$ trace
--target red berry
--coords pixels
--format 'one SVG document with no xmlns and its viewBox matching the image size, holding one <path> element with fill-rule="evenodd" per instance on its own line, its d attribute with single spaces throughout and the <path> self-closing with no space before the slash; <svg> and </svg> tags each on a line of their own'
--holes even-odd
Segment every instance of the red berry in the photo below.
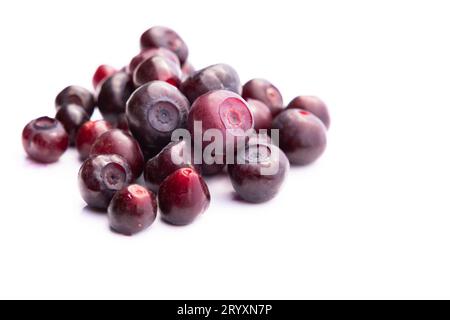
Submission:
<svg viewBox="0 0 450 320">
<path fill-rule="evenodd" d="M 47 117 L 43 117 L 36 119 L 27 124 L 23 130 L 22 139 L 23 146 L 26 152 L 33 160 L 44 163 L 50 163 L 58 161 L 61 155 L 67 150 L 69 142 L 68 136 L 62 124 L 58 120 Z"/>
<path fill-rule="evenodd" d="M 133 178 L 136 179 L 141 175 L 144 164 L 144 158 L 138 143 L 130 135 L 119 129 L 114 129 L 104 133 L 96 140 L 91 149 L 90 156 L 113 154 L 121 155 L 128 163 L 133 173 Z"/>
<path fill-rule="evenodd" d="M 83 124 L 79 130 L 77 135 L 76 142 L 76 146 L 80 156 L 82 160 L 86 159 L 89 155 L 92 146 L 98 137 L 99 137 L 104 133 L 112 129 L 112 125 L 108 122 L 104 120 L 99 120 L 97 121 L 89 121 Z"/>
<path fill-rule="evenodd" d="M 121 190 L 114 195 L 108 208 L 108 217 L 111 228 L 117 232 L 126 235 L 133 235 L 151 226 L 156 219 L 157 211 L 157 203 L 155 195 L 143 187 L 136 185 L 131 185 Z"/>
<path fill-rule="evenodd" d="M 94 74 L 92 81 L 93 85 L 96 89 L 107 79 L 116 73 L 117 71 L 114 67 L 107 65 L 100 65 Z"/>
<path fill-rule="evenodd" d="M 196 217 L 204 212 L 208 208 L 210 201 L 210 195 L 208 187 L 202 177 L 192 168 L 182 168 L 173 173 L 161 184 L 158 195 L 159 204 L 163 219 L 170 224 L 179 225 L 187 225 L 194 221 Z"/>
</svg>

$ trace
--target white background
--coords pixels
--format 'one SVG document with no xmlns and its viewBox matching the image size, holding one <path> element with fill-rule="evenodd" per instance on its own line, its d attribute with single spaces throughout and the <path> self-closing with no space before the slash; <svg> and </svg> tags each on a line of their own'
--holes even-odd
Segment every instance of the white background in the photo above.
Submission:
<svg viewBox="0 0 450 320">
<path fill-rule="evenodd" d="M 449 149 L 450 127 L 450 9 L 448 1 L 78 1 L 0 1 L 0 84 L 2 119 L 1 131 L 0 238 L 0 298 L 156 298 L 161 299 L 270 298 L 450 298 L 450 154 Z M 130 238 L 120 236 L 109 231 L 106 217 L 86 210 L 78 193 L 77 174 L 80 164 L 74 151 L 70 151 L 56 164 L 47 166 L 37 165 L 26 159 L 20 141 L 22 128 L 31 119 L 44 115 L 54 116 L 53 98 L 68 84 L 90 85 L 90 79 L 97 65 L 107 63 L 121 67 L 137 52 L 139 35 L 151 25 L 167 25 L 178 31 L 189 45 L 192 63 L 198 67 L 220 62 L 227 62 L 238 70 L 243 82 L 254 77 L 267 77 L 280 88 L 287 102 L 297 94 L 317 94 L 329 104 L 332 118 L 328 149 L 322 158 L 312 166 L 292 169 L 283 191 L 275 200 L 263 205 L 251 205 L 233 200 L 232 188 L 226 176 L 208 180 L 212 196 L 211 207 L 203 217 L 190 227 L 174 228 L 158 221 L 146 232 Z"/>
</svg>

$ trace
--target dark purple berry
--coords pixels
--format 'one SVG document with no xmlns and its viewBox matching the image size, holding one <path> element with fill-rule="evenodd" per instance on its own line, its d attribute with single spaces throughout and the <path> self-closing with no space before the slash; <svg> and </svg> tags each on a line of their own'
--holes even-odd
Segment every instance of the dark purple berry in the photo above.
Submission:
<svg viewBox="0 0 450 320">
<path fill-rule="evenodd" d="M 47 117 L 43 117 L 36 119 L 27 124 L 23 130 L 22 139 L 23 146 L 29 157 L 36 161 L 44 163 L 52 163 L 57 161 L 63 153 L 67 150 L 69 142 L 68 136 L 62 124 L 58 120 Z"/>
<path fill-rule="evenodd" d="M 131 74 L 133 74 L 135 70 L 141 63 L 150 58 L 156 56 L 161 56 L 169 60 L 170 60 L 177 65 L 180 66 L 180 62 L 176 54 L 169 50 L 164 48 L 150 48 L 152 49 L 147 49 L 142 51 L 132 59 L 127 69 L 129 69 L 127 71 Z"/>
<path fill-rule="evenodd" d="M 88 115 L 89 117 L 93 114 L 96 103 L 94 96 L 90 91 L 82 87 L 78 86 L 68 86 L 58 94 L 55 100 L 55 104 L 57 111 L 62 107 L 67 105 L 74 104 L 81 106 Z"/>
<path fill-rule="evenodd" d="M 130 135 L 119 129 L 114 129 L 106 132 L 99 137 L 94 143 L 91 149 L 90 156 L 105 154 L 116 154 L 121 156 L 127 160 L 133 174 L 133 178 L 136 179 L 141 175 L 144 165 L 144 157 L 137 141 Z"/>
<path fill-rule="evenodd" d="M 136 88 L 140 86 L 149 82 L 157 80 L 164 81 L 174 86 L 178 87 L 181 83 L 182 73 L 180 67 L 175 63 L 161 56 L 156 55 L 146 60 L 139 65 L 136 69 L 133 74 L 133 82 Z"/>
<path fill-rule="evenodd" d="M 324 151 L 327 143 L 326 128 L 322 121 L 310 112 L 298 109 L 290 109 L 282 112 L 273 121 L 272 127 L 279 130 L 279 143 L 280 147 L 285 153 L 291 164 L 298 165 L 306 165 L 312 163 L 320 157 Z"/>
<path fill-rule="evenodd" d="M 114 195 L 108 208 L 108 216 L 110 225 L 112 229 L 119 233 L 130 236 L 150 227 L 156 219 L 157 211 L 157 201 L 155 195 L 143 187 L 136 185 L 131 185 L 119 191 Z"/>
<path fill-rule="evenodd" d="M 143 33 L 140 40 L 142 49 L 155 48 L 160 48 L 160 47 L 168 49 L 175 53 L 178 57 L 181 64 L 183 64 L 187 60 L 188 54 L 188 48 L 186 44 L 178 34 L 174 31 L 166 27 L 156 26 L 151 28 Z"/>
<path fill-rule="evenodd" d="M 148 161 L 144 170 L 144 177 L 148 187 L 151 191 L 157 192 L 161 183 L 171 174 L 180 168 L 189 167 L 193 168 L 192 153 L 190 147 L 188 147 L 185 141 L 180 141 L 178 142 L 173 142 L 166 146 L 159 154 Z"/>
<path fill-rule="evenodd" d="M 69 136 L 70 145 L 75 145 L 77 135 L 78 131 L 85 122 L 89 121 L 89 116 L 81 106 L 74 104 L 69 104 L 60 108 L 56 114 L 55 118 L 61 122 Z"/>
<path fill-rule="evenodd" d="M 324 124 L 328 129 L 330 125 L 330 117 L 328 109 L 326 105 L 322 100 L 317 97 L 313 96 L 298 96 L 291 101 L 287 107 L 289 109 L 302 109 L 311 113 L 318 117 Z"/>
<path fill-rule="evenodd" d="M 258 100 L 250 99 L 248 99 L 247 102 L 250 109 L 253 115 L 254 121 L 254 129 L 257 130 L 265 129 L 268 130 L 271 128 L 272 121 L 273 119 L 272 114 L 269 108 L 262 102 Z"/>
<path fill-rule="evenodd" d="M 224 64 L 216 64 L 198 71 L 184 81 L 180 88 L 192 104 L 200 96 L 211 91 L 218 90 L 227 90 L 239 94 L 241 93 L 241 85 L 239 77 L 236 71 L 231 66 Z"/>
<path fill-rule="evenodd" d="M 231 181 L 234 188 L 237 193 L 243 200 L 254 203 L 259 203 L 268 201 L 276 196 L 284 180 L 289 168 L 289 162 L 285 155 L 278 147 L 268 144 L 251 144 L 246 147 L 239 150 L 235 160 L 235 164 L 228 165 L 228 170 Z"/>
<path fill-rule="evenodd" d="M 111 154 L 109 155 L 100 155 L 91 157 L 84 162 L 79 172 L 78 178 L 81 195 L 84 200 L 90 207 L 103 210 L 107 208 L 112 198 L 116 192 L 129 185 L 133 181 L 133 176 L 130 167 L 125 159 L 118 155 Z"/>
<path fill-rule="evenodd" d="M 254 79 L 247 82 L 243 87 L 242 91 L 242 95 L 244 99 L 255 99 L 260 101 L 267 105 L 271 111 L 273 116 L 275 116 L 284 109 L 282 94 L 280 92 L 273 84 L 268 81 L 264 79 Z"/>
<path fill-rule="evenodd" d="M 134 86 L 132 82 L 131 76 L 124 72 L 118 72 L 106 80 L 101 87 L 98 97 L 98 106 L 101 113 L 105 119 L 115 125 L 116 125 L 121 114 L 125 113 L 126 105 L 127 101 L 133 92 L 134 90 Z"/>
<path fill-rule="evenodd" d="M 159 81 L 154 81 L 142 86 L 133 93 L 127 104 L 127 112 L 126 112 L 130 130 L 134 136 L 139 142 L 143 151 L 147 158 L 151 158 L 160 152 L 171 140 L 172 132 L 177 129 L 185 127 L 189 108 L 189 103 L 185 96 L 175 87 L 165 82 Z"/>
</svg>

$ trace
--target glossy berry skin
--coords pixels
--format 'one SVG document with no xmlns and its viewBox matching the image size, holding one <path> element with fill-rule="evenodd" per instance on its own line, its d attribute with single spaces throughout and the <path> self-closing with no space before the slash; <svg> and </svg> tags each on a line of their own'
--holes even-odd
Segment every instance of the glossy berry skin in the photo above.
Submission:
<svg viewBox="0 0 450 320">
<path fill-rule="evenodd" d="M 94 96 L 90 91 L 82 87 L 78 86 L 68 86 L 58 94 L 55 100 L 55 106 L 57 111 L 62 107 L 71 104 L 75 104 L 81 106 L 90 117 L 94 111 L 96 103 Z"/>
<path fill-rule="evenodd" d="M 188 56 L 188 48 L 186 44 L 180 36 L 174 31 L 166 27 L 159 26 L 155 26 L 144 32 L 141 37 L 140 41 L 142 49 L 155 48 L 160 48 L 160 47 L 168 49 L 175 53 L 178 57 L 181 65 L 187 60 Z"/>
<path fill-rule="evenodd" d="M 307 165 L 318 159 L 323 153 L 326 147 L 327 142 L 326 129 L 322 121 L 312 114 L 306 111 L 298 109 L 290 109 L 282 112 L 273 120 L 272 129 L 279 129 L 279 143 L 280 147 L 285 153 L 292 165 Z"/>
<path fill-rule="evenodd" d="M 158 195 L 159 205 L 163 220 L 171 224 L 180 226 L 192 223 L 196 217 L 203 213 L 208 208 L 210 201 L 210 192 L 203 178 L 192 168 L 183 168 L 177 170 L 164 180 L 160 187 Z"/>
<path fill-rule="evenodd" d="M 84 162 L 79 172 L 78 179 L 80 192 L 83 199 L 90 207 L 103 210 L 107 209 L 110 202 L 115 193 L 127 186 L 132 182 L 133 178 L 131 170 L 127 162 L 123 157 L 113 154 L 108 155 L 100 155 L 91 157 Z"/>
<path fill-rule="evenodd" d="M 90 152 L 90 156 L 109 154 L 116 154 L 122 156 L 128 163 L 133 174 L 133 179 L 137 179 L 142 173 L 144 165 L 144 157 L 137 141 L 130 135 L 119 129 L 114 129 L 106 132 L 99 137 L 93 144 Z"/>
<path fill-rule="evenodd" d="M 223 141 L 222 140 L 223 150 L 216 150 L 216 155 L 224 155 L 228 147 L 236 148 L 236 137 L 241 136 L 249 130 L 253 128 L 253 116 L 246 102 L 237 94 L 233 92 L 224 90 L 216 90 L 203 95 L 194 102 L 189 113 L 188 122 L 188 129 L 196 142 L 195 137 L 200 133 L 202 137 L 207 129 L 218 129 L 222 135 Z M 201 122 L 202 131 L 195 130 L 195 122 Z M 203 141 L 201 148 L 203 149 L 209 145 L 210 141 Z"/>
<path fill-rule="evenodd" d="M 108 208 L 108 215 L 110 226 L 113 230 L 124 235 L 131 236 L 146 229 L 152 225 L 156 218 L 157 212 L 157 201 L 154 194 L 143 187 L 138 185 L 130 185 L 119 191 L 114 195 Z"/>
<path fill-rule="evenodd" d="M 317 97 L 313 96 L 298 96 L 291 101 L 287 107 L 289 109 L 301 109 L 309 112 L 313 114 L 319 118 L 324 124 L 328 129 L 330 125 L 330 117 L 328 109 L 326 105 L 322 100 Z"/>
<path fill-rule="evenodd" d="M 42 117 L 32 121 L 25 126 L 22 133 L 22 142 L 25 150 L 29 157 L 38 162 L 45 163 L 52 163 L 57 161 L 63 153 L 67 150 L 69 142 L 68 136 L 62 124 L 58 120 L 47 117 Z"/>
<path fill-rule="evenodd" d="M 118 72 L 106 80 L 101 87 L 98 97 L 98 107 L 105 120 L 109 121 L 114 125 L 116 125 L 121 114 L 125 113 L 126 103 L 128 99 L 134 91 L 134 86 L 130 75 L 125 72 Z"/>
<path fill-rule="evenodd" d="M 198 71 L 184 81 L 180 87 L 181 90 L 189 100 L 192 103 L 200 96 L 211 91 L 218 90 L 226 90 L 241 94 L 241 84 L 240 79 L 236 71 L 231 66 L 224 64 L 216 64 Z"/>
<path fill-rule="evenodd" d="M 69 136 L 69 141 L 70 145 L 75 145 L 77 133 L 80 128 L 85 122 L 89 121 L 90 117 L 81 106 L 74 104 L 68 104 L 59 109 L 55 117 L 58 120 L 62 123 L 65 129 Z"/>
<path fill-rule="evenodd" d="M 288 160 L 284 153 L 276 146 L 268 144 L 253 144 L 241 149 L 237 154 L 235 164 L 228 165 L 228 171 L 233 187 L 237 193 L 243 200 L 254 203 L 260 203 L 268 201 L 275 197 L 278 193 L 285 179 L 290 165 Z"/>
<path fill-rule="evenodd" d="M 91 148 L 95 141 L 99 137 L 104 133 L 112 129 L 114 127 L 110 123 L 104 120 L 98 120 L 96 121 L 89 121 L 84 123 L 78 131 L 76 142 L 76 146 L 81 159 L 84 160 L 89 156 Z"/>
<path fill-rule="evenodd" d="M 133 82 L 136 88 L 140 86 L 149 82 L 157 80 L 164 81 L 178 88 L 181 82 L 182 74 L 180 67 L 172 61 L 169 60 L 161 56 L 156 55 L 146 60 L 139 65 L 136 69 L 133 74 Z"/>
<path fill-rule="evenodd" d="M 148 188 L 154 192 L 158 192 L 160 184 L 172 173 L 181 168 L 189 167 L 194 168 L 190 148 L 188 148 L 185 141 L 179 141 L 177 142 L 173 142 L 169 144 L 157 155 L 148 161 L 144 170 L 144 177 Z M 172 155 L 178 157 L 173 162 Z"/>
<path fill-rule="evenodd" d="M 171 140 L 172 131 L 186 126 L 186 121 L 189 108 L 189 103 L 185 96 L 175 87 L 165 82 L 159 81 L 154 81 L 142 86 L 133 93 L 127 104 L 127 117 L 130 130 L 139 143 L 147 158 L 151 158 L 160 152 Z"/>
<path fill-rule="evenodd" d="M 165 58 L 171 61 L 177 65 L 180 66 L 180 62 L 177 55 L 171 51 L 165 48 L 150 48 L 152 49 L 147 49 L 142 51 L 131 60 L 129 64 L 127 69 L 129 74 L 133 74 L 135 70 L 141 63 L 150 58 L 156 56 L 160 56 Z"/>
<path fill-rule="evenodd" d="M 252 79 L 243 86 L 242 95 L 244 99 L 255 99 L 260 101 L 267 105 L 271 111 L 273 116 L 275 116 L 284 109 L 283 100 L 280 92 L 273 84 L 268 81 L 264 79 Z"/>
<path fill-rule="evenodd" d="M 257 130 L 265 129 L 267 130 L 271 128 L 272 121 L 273 119 L 271 111 L 264 103 L 258 100 L 250 99 L 248 99 L 247 102 L 250 109 L 253 115 L 254 121 L 254 129 Z"/>
<path fill-rule="evenodd" d="M 117 71 L 114 67 L 107 65 L 100 65 L 95 72 L 92 79 L 93 87 L 96 89 L 107 79 L 116 73 Z"/>
</svg>

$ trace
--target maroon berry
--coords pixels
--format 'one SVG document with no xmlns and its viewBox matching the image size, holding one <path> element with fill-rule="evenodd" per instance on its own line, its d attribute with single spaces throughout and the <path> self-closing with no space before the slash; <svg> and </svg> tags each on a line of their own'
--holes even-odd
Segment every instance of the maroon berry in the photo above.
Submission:
<svg viewBox="0 0 450 320">
<path fill-rule="evenodd" d="M 179 35 L 174 31 L 166 27 L 156 26 L 151 28 L 143 33 L 140 40 L 142 49 L 155 48 L 160 48 L 160 47 L 168 49 L 175 53 L 178 57 L 181 64 L 183 64 L 187 60 L 188 54 L 188 47 Z"/>
<path fill-rule="evenodd" d="M 257 130 L 265 129 L 267 130 L 271 128 L 272 121 L 273 119 L 272 114 L 269 108 L 262 102 L 258 100 L 250 99 L 248 99 L 247 102 L 250 109 L 253 115 L 254 121 L 254 129 Z"/>
<path fill-rule="evenodd" d="M 96 140 L 91 149 L 90 156 L 109 154 L 116 154 L 122 156 L 128 163 L 133 174 L 133 178 L 136 179 L 141 175 L 143 169 L 144 163 L 143 155 L 138 143 L 130 135 L 119 129 L 114 129 L 104 133 Z"/>
<path fill-rule="evenodd" d="M 235 164 L 228 165 L 228 170 L 231 181 L 234 188 L 237 193 L 243 200 L 254 203 L 259 203 L 268 201 L 276 196 L 284 180 L 289 168 L 289 162 L 285 155 L 278 147 L 268 144 L 253 144 L 239 150 L 235 160 Z"/>
<path fill-rule="evenodd" d="M 84 200 L 90 207 L 103 210 L 107 208 L 112 198 L 116 192 L 127 186 L 132 182 L 133 178 L 130 167 L 125 159 L 118 155 L 111 154 L 109 155 L 100 155 L 91 157 L 84 162 L 79 172 L 78 178 L 81 195 Z"/>
<path fill-rule="evenodd" d="M 203 135 L 206 130 L 211 129 L 217 129 L 221 132 L 223 139 L 223 150 L 218 150 L 217 155 L 224 154 L 232 144 L 235 151 L 236 147 L 236 137 L 241 135 L 249 130 L 253 128 L 253 116 L 246 102 L 238 95 L 230 91 L 222 90 L 216 90 L 203 95 L 197 99 L 190 109 L 188 120 L 188 129 L 194 139 L 197 134 Z M 202 128 L 202 132 L 195 132 L 195 122 L 201 123 Z M 203 141 L 202 148 L 206 147 L 210 142 Z"/>
<path fill-rule="evenodd" d="M 22 139 L 23 146 L 29 157 L 36 161 L 44 163 L 52 163 L 57 161 L 63 153 L 67 150 L 69 142 L 68 136 L 62 124 L 58 120 L 47 117 L 43 117 L 36 119 L 27 124 L 23 130 Z"/>
<path fill-rule="evenodd" d="M 159 154 L 148 161 L 144 170 L 144 177 L 148 187 L 151 191 L 157 192 L 161 183 L 171 174 L 180 168 L 189 167 L 193 168 L 192 154 L 190 148 L 188 148 L 185 141 L 180 141 L 178 142 L 173 142 L 166 146 Z M 172 156 L 178 157 L 174 160 Z"/>
<path fill-rule="evenodd" d="M 272 125 L 273 129 L 279 129 L 279 143 L 280 147 L 286 154 L 291 164 L 300 165 L 306 165 L 311 163 L 318 159 L 325 150 L 327 141 L 326 132 L 326 128 L 320 119 L 307 111 L 296 109 L 290 109 L 282 112 L 275 118 Z"/>
<path fill-rule="evenodd" d="M 58 94 L 55 100 L 55 104 L 57 111 L 62 107 L 71 104 L 75 104 L 81 106 L 90 117 L 93 114 L 96 102 L 94 97 L 92 93 L 88 90 L 82 87 L 78 86 L 68 86 Z"/>
<path fill-rule="evenodd" d="M 196 217 L 204 212 L 208 208 L 210 201 L 210 194 L 207 186 L 202 177 L 192 168 L 183 168 L 177 170 L 164 180 L 160 187 L 158 195 L 159 204 L 163 219 L 167 222 L 174 225 L 187 225 L 194 221 Z"/>
<path fill-rule="evenodd" d="M 146 60 L 139 65 L 136 69 L 133 74 L 133 82 L 136 88 L 140 86 L 149 82 L 157 80 L 164 81 L 174 86 L 178 87 L 181 83 L 182 73 L 180 67 L 175 63 L 161 56 L 156 55 Z"/>
<path fill-rule="evenodd" d="M 106 80 L 101 87 L 98 97 L 98 106 L 101 113 L 105 119 L 115 125 L 116 125 L 121 114 L 125 113 L 125 110 L 127 101 L 135 89 L 131 78 L 126 72 L 118 72 Z"/>
<path fill-rule="evenodd" d="M 77 135 L 76 142 L 76 146 L 79 153 L 81 159 L 84 160 L 88 157 L 92 146 L 98 137 L 104 133 L 112 129 L 112 125 L 108 122 L 103 120 L 96 121 L 89 121 L 83 124 L 79 130 Z"/>
<path fill-rule="evenodd" d="M 218 90 L 228 90 L 240 94 L 241 92 L 241 85 L 239 77 L 236 71 L 231 66 L 224 64 L 216 64 L 203 69 L 195 73 L 184 81 L 180 87 L 181 90 L 189 100 L 192 103 L 200 96 L 211 91 Z"/>
<path fill-rule="evenodd" d="M 143 187 L 136 185 L 131 185 L 119 191 L 114 195 L 108 208 L 108 216 L 110 225 L 112 229 L 119 233 L 130 236 L 150 227 L 156 219 L 157 211 L 157 203 L 155 195 Z"/>
<path fill-rule="evenodd" d="M 160 152 L 171 140 L 172 132 L 177 129 L 185 127 L 189 108 L 189 103 L 185 96 L 175 87 L 165 82 L 159 81 L 154 81 L 142 86 L 133 93 L 128 102 L 127 107 L 127 116 L 130 129 L 134 136 L 139 142 L 147 158 L 151 158 Z"/>
<path fill-rule="evenodd" d="M 244 99 L 254 99 L 259 100 L 268 106 L 271 111 L 273 116 L 275 116 L 284 109 L 283 99 L 281 94 L 279 90 L 272 84 L 268 81 L 264 79 L 254 79 L 247 82 L 243 87 L 242 95 Z"/>
<path fill-rule="evenodd" d="M 328 109 L 325 103 L 317 97 L 313 96 L 298 96 L 291 101 L 287 107 L 289 109 L 302 109 L 311 113 L 318 117 L 324 124 L 328 129 L 330 125 L 330 117 Z"/>
<path fill-rule="evenodd" d="M 81 106 L 74 104 L 69 104 L 60 108 L 57 113 L 55 118 L 61 122 L 69 136 L 70 145 L 75 145 L 76 137 L 80 128 L 85 122 L 89 121 L 89 116 Z"/>
<path fill-rule="evenodd" d="M 161 56 L 171 61 L 177 65 L 180 66 L 180 62 L 177 55 L 171 51 L 167 49 L 163 48 L 150 48 L 152 49 L 147 49 L 142 51 L 132 59 L 127 69 L 130 74 L 133 74 L 135 70 L 141 63 L 150 58 L 154 56 Z"/>
<path fill-rule="evenodd" d="M 92 80 L 93 86 L 94 88 L 98 88 L 104 81 L 116 73 L 117 71 L 114 67 L 107 65 L 100 65 L 95 72 Z"/>
</svg>

